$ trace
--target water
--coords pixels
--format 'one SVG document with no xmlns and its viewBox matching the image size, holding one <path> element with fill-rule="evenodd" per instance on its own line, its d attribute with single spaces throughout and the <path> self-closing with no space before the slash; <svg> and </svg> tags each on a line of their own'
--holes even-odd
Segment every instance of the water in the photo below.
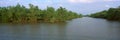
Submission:
<svg viewBox="0 0 120 40">
<path fill-rule="evenodd" d="M 0 40 L 120 40 L 120 22 L 112 21 L 108 21 L 104 19 L 94 18 L 86 17 L 82 17 L 84 18 L 79 18 L 71 20 L 72 21 L 68 21 L 65 23 L 46 23 L 30 24 L 0 24 Z"/>
</svg>

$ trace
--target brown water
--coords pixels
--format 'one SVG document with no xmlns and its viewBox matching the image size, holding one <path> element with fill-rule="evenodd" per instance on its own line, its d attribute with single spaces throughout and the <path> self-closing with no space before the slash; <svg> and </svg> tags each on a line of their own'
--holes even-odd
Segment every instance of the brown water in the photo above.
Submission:
<svg viewBox="0 0 120 40">
<path fill-rule="evenodd" d="M 120 40 L 120 22 L 112 21 L 108 21 L 104 19 L 94 18 L 86 17 L 82 17 L 84 18 L 79 18 L 71 20 L 72 21 L 68 21 L 65 23 L 46 23 L 30 24 L 0 24 L 0 40 Z"/>
</svg>

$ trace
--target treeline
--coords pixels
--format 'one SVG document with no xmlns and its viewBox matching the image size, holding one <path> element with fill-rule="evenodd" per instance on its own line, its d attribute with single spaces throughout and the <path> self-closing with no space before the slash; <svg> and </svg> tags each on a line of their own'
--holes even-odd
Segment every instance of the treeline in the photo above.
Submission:
<svg viewBox="0 0 120 40">
<path fill-rule="evenodd" d="M 99 18 L 104 18 L 110 20 L 115 20 L 120 21 L 120 6 L 116 8 L 110 8 L 107 10 L 103 10 L 105 11 L 98 12 L 94 14 L 89 15 L 92 17 Z"/>
<path fill-rule="evenodd" d="M 52 7 L 47 7 L 47 8 L 43 10 L 38 8 L 38 6 L 35 6 L 31 4 L 29 4 L 29 8 L 26 8 L 25 6 L 18 4 L 15 6 L 1 7 L 0 8 L 0 21 L 1 23 L 6 22 L 20 23 L 23 23 L 36 22 L 42 21 L 47 22 L 63 22 L 67 20 L 74 19 L 72 18 L 77 18 L 83 16 L 80 14 L 78 15 L 77 13 L 70 11 L 69 11 L 62 7 L 57 8 L 59 9 L 55 9 Z"/>
</svg>

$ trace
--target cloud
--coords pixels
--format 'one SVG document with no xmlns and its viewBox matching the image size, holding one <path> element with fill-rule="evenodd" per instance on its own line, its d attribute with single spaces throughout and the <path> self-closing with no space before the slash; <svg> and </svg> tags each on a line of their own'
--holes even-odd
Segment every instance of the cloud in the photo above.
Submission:
<svg viewBox="0 0 120 40">
<path fill-rule="evenodd" d="M 120 1 L 120 0 L 102 0 L 105 1 Z"/>
<path fill-rule="evenodd" d="M 110 8 L 112 6 L 108 5 L 105 5 L 105 7 Z"/>
<path fill-rule="evenodd" d="M 16 2 L 20 2 L 22 0 L 16 0 Z"/>
<path fill-rule="evenodd" d="M 68 0 L 69 2 L 74 3 L 91 3 L 95 1 L 93 0 Z"/>
<path fill-rule="evenodd" d="M 120 1 L 120 0 L 68 0 L 68 2 L 73 3 L 89 3 L 100 2 L 105 2 L 116 1 Z"/>
<path fill-rule="evenodd" d="M 7 0 L 10 1 L 20 2 L 22 0 Z"/>
</svg>

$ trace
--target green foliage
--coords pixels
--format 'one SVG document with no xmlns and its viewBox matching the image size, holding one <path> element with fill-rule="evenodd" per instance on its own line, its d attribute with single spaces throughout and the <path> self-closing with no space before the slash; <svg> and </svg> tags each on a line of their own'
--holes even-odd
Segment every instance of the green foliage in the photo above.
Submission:
<svg viewBox="0 0 120 40">
<path fill-rule="evenodd" d="M 100 12 L 93 14 L 89 15 L 92 17 L 99 18 L 104 18 L 110 20 L 116 20 L 120 21 L 120 7 L 116 8 L 110 8 L 109 10 Z"/>
<path fill-rule="evenodd" d="M 25 6 L 18 4 L 15 6 L 1 7 L 0 8 L 0 19 L 1 17 L 0 22 L 8 22 L 21 23 L 26 23 L 33 22 L 31 23 L 36 22 L 42 21 L 49 22 L 63 22 L 67 20 L 74 19 L 72 18 L 77 18 L 83 16 L 80 14 L 79 16 L 77 13 L 70 11 L 66 10 L 65 8 L 61 7 L 55 10 L 53 7 L 47 7 L 47 9 L 42 10 L 37 7 L 39 6 L 35 6 L 31 4 L 29 4 L 29 8 L 26 8 Z"/>
<path fill-rule="evenodd" d="M 105 9 L 104 11 L 98 12 L 94 14 L 89 15 L 92 17 L 99 18 L 106 18 L 107 11 Z"/>
</svg>

